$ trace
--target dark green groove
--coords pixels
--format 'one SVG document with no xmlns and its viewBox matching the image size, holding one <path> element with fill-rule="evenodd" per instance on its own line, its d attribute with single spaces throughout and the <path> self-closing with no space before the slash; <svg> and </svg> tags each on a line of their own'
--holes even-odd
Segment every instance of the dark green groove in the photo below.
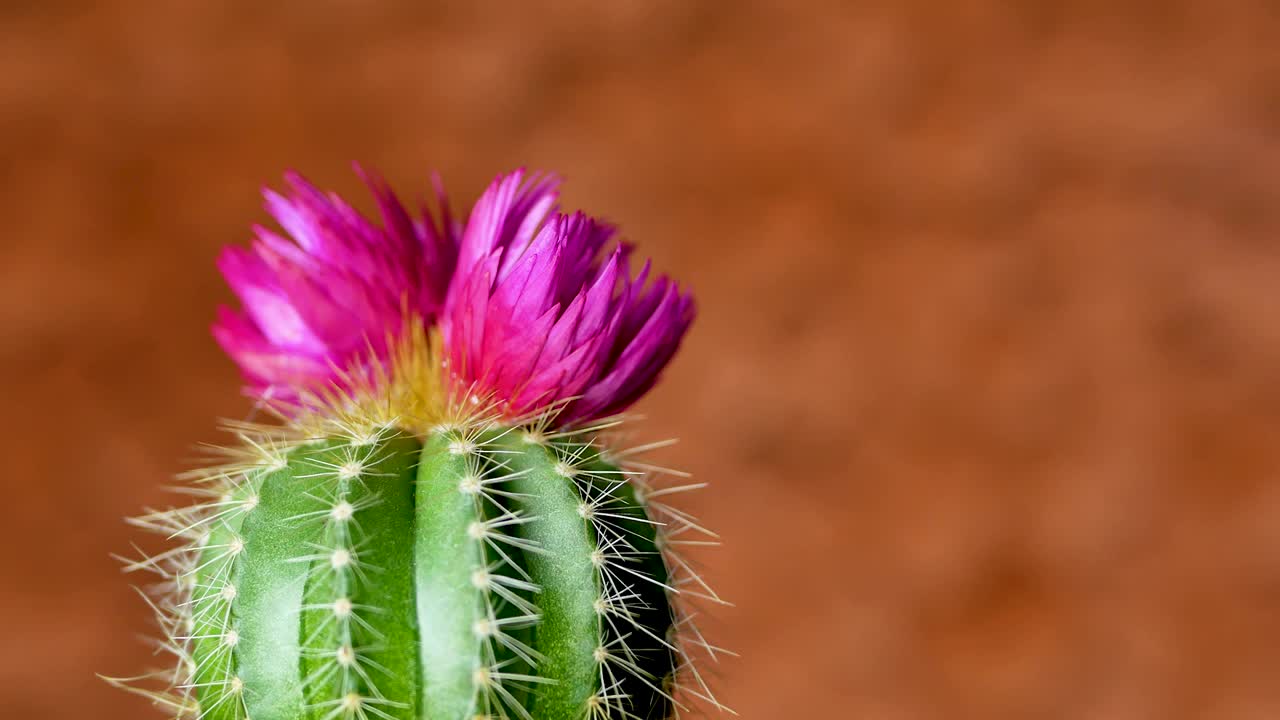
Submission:
<svg viewBox="0 0 1280 720">
<path fill-rule="evenodd" d="M 622 571 L 618 577 L 638 596 L 631 609 L 634 625 L 616 617 L 615 624 L 622 632 L 630 634 L 626 642 L 638 665 L 651 675 L 645 678 L 629 674 L 623 677 L 621 691 L 630 697 L 630 711 L 640 718 L 667 718 L 673 709 L 665 691 L 671 682 L 678 661 L 667 637 L 674 618 L 664 585 L 669 585 L 670 575 L 657 544 L 658 527 L 650 520 L 643 504 L 637 500 L 635 488 L 630 482 L 619 484 L 618 480 L 624 477 L 617 466 L 609 463 L 596 453 L 577 446 L 564 449 L 583 457 L 583 467 L 594 486 L 601 491 L 608 491 L 614 499 L 604 511 L 623 517 L 617 521 L 620 532 L 630 546 L 623 551 L 627 556 L 621 561 L 631 572 Z"/>
</svg>

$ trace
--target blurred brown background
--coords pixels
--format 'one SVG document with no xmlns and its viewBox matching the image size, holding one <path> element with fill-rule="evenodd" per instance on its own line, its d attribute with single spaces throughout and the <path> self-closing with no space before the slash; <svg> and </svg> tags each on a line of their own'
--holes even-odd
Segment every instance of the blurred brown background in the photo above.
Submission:
<svg viewBox="0 0 1280 720">
<path fill-rule="evenodd" d="M 1040 718 L 1280 718 L 1280 19 L 1274 3 L 801 3 L 608 0 L 557 4 L 219 1 L 70 3 L 6 0 L 0 7 L 0 326 L 0 442 L 7 499 L 0 550 L 0 714 L 7 718 L 154 718 L 146 703 L 105 687 L 93 672 L 125 674 L 146 664 L 147 613 L 106 553 L 127 552 L 134 535 L 118 518 L 172 498 L 159 490 L 197 441 L 215 440 L 214 417 L 244 415 L 235 371 L 206 334 L 215 304 L 228 298 L 211 260 L 263 218 L 256 189 L 291 166 L 369 206 L 348 165 L 354 159 L 382 169 L 408 196 L 426 193 L 428 169 L 440 168 L 459 204 L 469 203 L 495 173 L 524 163 L 568 176 L 566 203 L 615 218 L 649 255 L 698 290 L 703 315 L 664 383 L 645 404 L 648 436 L 684 439 L 663 458 L 715 485 L 692 503 L 728 544 L 702 556 L 716 585 L 739 604 L 716 622 L 717 637 L 744 655 L 722 667 L 723 698 L 748 718 Z"/>
</svg>

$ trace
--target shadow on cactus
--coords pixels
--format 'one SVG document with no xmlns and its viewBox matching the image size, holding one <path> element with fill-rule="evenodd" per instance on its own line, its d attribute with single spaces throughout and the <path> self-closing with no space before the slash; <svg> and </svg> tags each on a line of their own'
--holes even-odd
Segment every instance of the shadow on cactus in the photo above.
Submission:
<svg viewBox="0 0 1280 720">
<path fill-rule="evenodd" d="M 217 451 L 219 462 L 185 477 L 197 504 L 145 514 L 133 522 L 182 543 L 169 551 L 129 562 L 127 569 L 161 576 L 150 595 L 173 666 L 138 678 L 111 681 L 148 696 L 175 716 L 219 720 L 663 719 L 721 706 L 708 686 L 704 664 L 725 652 L 707 642 L 694 623 L 698 605 L 722 602 L 678 552 L 682 546 L 715 544 L 715 535 L 667 501 L 699 486 L 641 459 L 659 443 L 625 449 L 625 409 L 651 387 L 679 345 L 694 313 L 692 299 L 665 276 L 648 283 L 648 264 L 634 277 L 628 269 L 629 246 L 614 241 L 614 228 L 581 214 L 559 214 L 557 179 L 515 173 L 496 179 L 463 223 L 455 222 L 439 189 L 440 216 L 410 213 L 379 179 L 367 177 L 382 216 L 377 223 L 292 175 L 290 197 L 267 192 L 267 208 L 290 237 L 258 227 L 252 249 L 229 248 L 218 262 L 244 309 L 221 309 L 213 334 L 241 367 L 270 422 L 227 422 L 237 441 Z"/>
</svg>

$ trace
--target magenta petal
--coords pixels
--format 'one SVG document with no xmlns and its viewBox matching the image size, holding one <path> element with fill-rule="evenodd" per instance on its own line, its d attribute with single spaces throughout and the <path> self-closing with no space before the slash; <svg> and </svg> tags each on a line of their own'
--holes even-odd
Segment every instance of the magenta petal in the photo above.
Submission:
<svg viewBox="0 0 1280 720">
<path fill-rule="evenodd" d="M 286 174 L 287 194 L 264 190 L 265 208 L 289 237 L 256 226 L 252 249 L 226 248 L 217 264 L 244 307 L 243 314 L 221 314 L 214 328 L 215 337 L 239 365 L 254 388 L 294 398 L 305 387 L 341 380 L 343 371 L 367 361 L 370 348 L 380 355 L 386 352 L 385 337 L 403 328 L 407 313 L 429 323 L 439 315 L 457 255 L 458 234 L 451 218 L 439 225 L 428 216 L 413 219 L 379 176 L 361 172 L 377 203 L 383 224 L 368 220 L 337 195 L 322 192 L 294 172 Z M 434 266 L 423 267 L 428 256 Z"/>
<path fill-rule="evenodd" d="M 240 352 L 259 348 L 269 344 L 255 324 L 241 313 L 221 305 L 217 310 L 217 319 L 212 327 L 212 333 L 219 344 L 229 354 L 234 355 Z"/>
<path fill-rule="evenodd" d="M 458 274 L 463 275 L 472 272 L 479 262 L 497 250 L 510 257 L 518 257 L 519 252 L 509 253 L 505 252 L 512 246 L 522 250 L 556 201 L 558 182 L 553 178 L 535 178 L 525 186 L 523 170 L 496 179 L 476 203 L 463 235 L 458 255 Z M 506 273 L 505 260 L 496 277 L 503 277 Z"/>
<path fill-rule="evenodd" d="M 212 329 L 215 339 L 224 350 L 235 359 L 247 376 L 268 386 L 283 379 L 309 381 L 326 374 L 327 368 L 323 359 L 282 351 L 265 338 L 248 318 L 223 306 L 218 313 L 218 319 Z"/>
<path fill-rule="evenodd" d="M 582 399 L 583 411 L 589 410 L 593 413 L 608 414 L 625 408 L 651 387 L 659 373 L 677 349 L 681 338 L 692 319 L 692 308 L 687 298 L 681 298 L 675 285 L 670 283 L 658 307 L 619 355 L 618 359 L 610 371 L 586 392 Z"/>
<path fill-rule="evenodd" d="M 559 309 L 554 307 L 547 310 L 543 316 L 528 324 L 506 325 L 496 328 L 495 336 L 500 340 L 486 347 L 489 353 L 486 359 L 491 361 L 486 369 L 486 384 L 503 399 L 515 400 L 528 384 L 540 357 L 544 350 L 548 331 L 554 322 Z"/>
<path fill-rule="evenodd" d="M 647 263 L 633 280 L 628 273 L 629 246 L 620 244 L 603 258 L 602 252 L 615 235 L 614 227 L 579 213 L 544 219 L 554 203 L 557 182 L 534 179 L 527 183 L 519 172 L 496 179 L 477 204 L 464 233 L 457 268 L 441 320 L 456 377 L 475 393 L 492 397 L 513 416 L 543 406 L 560 405 L 559 423 L 577 423 L 624 409 L 651 387 L 678 347 L 693 317 L 692 300 L 665 277 L 645 288 L 650 271 Z"/>
<path fill-rule="evenodd" d="M 571 302 L 569 306 L 557 320 L 547 336 L 546 347 L 550 352 L 544 352 L 544 357 L 539 364 L 539 368 L 544 368 L 559 361 L 563 357 L 571 353 L 571 348 L 577 346 L 573 342 L 586 302 L 586 295 L 580 295 Z"/>
<path fill-rule="evenodd" d="M 224 249 L 217 261 L 218 266 L 263 336 L 276 345 L 310 353 L 323 352 L 324 342 L 313 333 L 291 303 L 271 269 L 256 255 L 243 249 L 230 247 Z"/>
<path fill-rule="evenodd" d="M 456 343 L 455 352 L 461 351 L 464 355 L 464 362 L 459 365 L 470 369 L 474 375 L 482 375 L 484 370 L 481 364 L 484 360 L 483 349 L 487 319 L 489 315 L 489 293 L 498 258 L 495 256 L 486 261 L 478 273 L 467 278 L 462 288 L 463 292 L 460 297 L 464 300 L 460 306 L 463 317 L 462 328 L 456 339 L 450 340 L 448 320 L 451 316 L 446 316 L 444 328 L 446 341 Z"/>
<path fill-rule="evenodd" d="M 584 299 L 585 311 L 574 338 L 575 342 L 580 342 L 600 332 L 613 314 L 616 304 L 613 299 L 620 277 L 625 276 L 625 251 L 620 247 L 611 255 L 609 260 L 594 282 L 585 292 Z"/>
<path fill-rule="evenodd" d="M 522 394 L 512 402 L 521 412 L 529 411 L 553 401 L 549 399 L 561 400 L 574 397 L 577 392 L 571 389 L 576 385 L 585 384 L 590 378 L 576 376 L 576 371 L 589 351 L 590 347 L 582 346 L 572 353 L 541 369 L 530 378 Z"/>
</svg>

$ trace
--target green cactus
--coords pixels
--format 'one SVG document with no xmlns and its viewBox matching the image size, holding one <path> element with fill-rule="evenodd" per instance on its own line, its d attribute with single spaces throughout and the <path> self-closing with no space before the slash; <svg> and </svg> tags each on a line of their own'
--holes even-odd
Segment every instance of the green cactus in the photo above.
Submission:
<svg viewBox="0 0 1280 720">
<path fill-rule="evenodd" d="M 210 501 L 191 507 L 149 514 L 139 524 L 188 539 L 190 546 L 131 566 L 159 571 L 169 580 L 154 605 L 169 637 L 162 645 L 180 658 L 182 668 L 165 692 L 148 693 L 182 715 L 208 720 L 473 719 L 572 720 L 599 718 L 660 719 L 677 716 L 694 701 L 719 707 L 694 663 L 698 656 L 719 653 L 694 630 L 686 595 L 720 601 L 670 549 L 705 531 L 688 515 L 645 497 L 698 487 L 692 484 L 654 491 L 652 474 L 610 459 L 603 436 L 592 429 L 551 434 L 536 423 L 513 426 L 478 420 L 442 424 L 413 433 L 386 422 L 356 430 L 335 421 L 301 435 L 264 428 L 239 428 L 244 444 L 229 466 L 203 473 L 197 485 Z"/>
<path fill-rule="evenodd" d="M 340 198 L 289 174 L 290 197 L 266 191 L 266 207 L 294 242 L 260 227 L 252 247 L 224 249 L 218 265 L 245 307 L 220 309 L 213 335 L 244 371 L 248 390 L 274 421 L 229 423 L 238 440 L 220 451 L 221 461 L 187 476 L 196 505 L 148 513 L 134 522 L 182 544 L 127 565 L 162 576 L 148 596 L 164 635 L 157 648 L 175 660 L 174 666 L 118 683 L 146 695 L 178 717 L 208 720 L 663 720 L 695 710 L 725 709 L 711 694 L 698 661 L 720 656 L 694 625 L 699 602 L 721 602 L 676 551 L 680 545 L 714 544 L 716 538 L 688 514 L 664 504 L 665 496 L 700 487 L 637 459 L 654 445 L 617 450 L 620 415 L 654 385 L 695 317 L 693 295 L 668 276 L 629 269 L 630 245 L 616 240 L 613 224 L 559 210 L 556 176 L 516 171 L 497 177 L 460 224 L 451 217 L 441 189 L 441 219 L 412 216 L 377 176 L 367 176 L 384 223 L 370 222 Z"/>
</svg>

